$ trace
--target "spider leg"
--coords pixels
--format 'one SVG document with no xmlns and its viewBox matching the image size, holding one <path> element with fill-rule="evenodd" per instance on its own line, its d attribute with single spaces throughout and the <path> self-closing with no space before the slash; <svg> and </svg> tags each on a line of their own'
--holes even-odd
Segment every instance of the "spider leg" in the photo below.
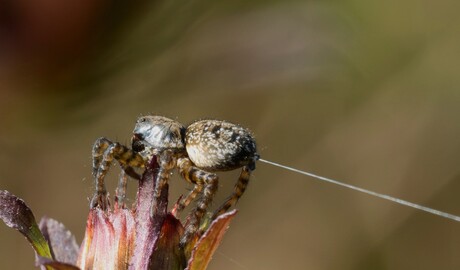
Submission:
<svg viewBox="0 0 460 270">
<path fill-rule="evenodd" d="M 127 175 L 125 171 L 123 169 L 120 174 L 119 179 L 118 185 L 115 194 L 115 205 L 121 208 L 126 208 L 125 199 L 126 199 L 127 181 Z"/>
<path fill-rule="evenodd" d="M 106 150 L 112 143 L 111 141 L 103 137 L 97 139 L 93 146 L 92 153 L 93 165 L 92 170 L 92 174 L 94 178 L 96 178 L 99 167 L 103 159 L 103 155 Z"/>
<path fill-rule="evenodd" d="M 129 176 L 134 179 L 139 180 L 141 180 L 141 175 L 140 175 L 136 172 L 132 166 L 130 166 L 127 164 L 120 163 L 120 165 L 122 168 L 125 174 Z"/>
<path fill-rule="evenodd" d="M 133 167 L 144 167 L 144 162 L 143 158 L 132 150 L 118 143 L 113 143 L 109 140 L 105 138 L 98 138 L 93 147 L 93 174 L 96 184 L 96 191 L 91 202 L 91 207 L 99 206 L 103 209 L 106 209 L 108 205 L 107 191 L 105 186 L 104 179 L 114 159 L 118 161 L 123 168 L 128 166 Z"/>
<path fill-rule="evenodd" d="M 191 191 L 193 197 L 201 192 L 201 196 L 198 200 L 196 208 L 191 214 L 190 218 L 180 242 L 183 247 L 193 238 L 199 227 L 202 218 L 210 205 L 218 187 L 218 178 L 216 174 L 204 171 L 194 166 L 189 158 L 180 158 L 177 163 L 180 173 L 186 180 L 200 187 Z M 194 198 L 189 198 L 190 202 Z M 184 203 L 189 200 L 186 198 L 187 199 Z"/>
<path fill-rule="evenodd" d="M 176 166 L 176 160 L 173 155 L 170 151 L 167 150 L 160 153 L 158 157 L 159 171 L 158 169 L 157 178 L 155 184 L 153 198 L 154 205 L 152 207 L 151 211 L 152 211 L 151 215 L 153 216 L 157 214 L 159 207 L 155 204 L 160 200 L 161 192 L 163 188 L 167 184 L 171 174 L 172 169 Z"/>
<path fill-rule="evenodd" d="M 194 184 L 194 186 L 192 190 L 183 198 L 179 201 L 176 208 L 176 212 L 179 213 L 186 207 L 194 200 L 195 200 L 196 196 L 201 193 L 203 189 L 203 185 Z"/>
<path fill-rule="evenodd" d="M 90 206 L 93 207 L 97 205 L 104 205 L 105 208 L 107 204 L 107 200 L 106 196 L 107 192 L 104 181 L 98 177 L 98 172 L 101 166 L 102 161 L 103 161 L 106 150 L 112 145 L 111 141 L 103 137 L 97 139 L 93 146 L 92 153 L 93 162 L 92 173 L 93 177 L 95 180 L 96 187 L 96 191 L 92 199 Z"/>
<path fill-rule="evenodd" d="M 249 182 L 251 172 L 250 165 L 243 167 L 238 180 L 234 187 L 234 190 L 231 196 L 228 197 L 225 201 L 214 213 L 212 217 L 212 221 L 220 215 L 224 213 L 231 207 L 235 205 L 246 189 Z"/>
<path fill-rule="evenodd" d="M 199 171 L 199 169 L 195 167 L 192 170 L 193 165 L 192 164 L 188 158 L 181 158 L 178 160 L 178 164 L 180 164 L 179 171 L 182 175 L 185 180 L 190 183 L 194 185 L 193 189 L 183 198 L 179 201 L 176 207 L 176 212 L 179 213 L 185 208 L 194 200 L 195 200 L 196 196 L 202 192 L 203 188 L 203 184 L 202 183 L 198 181 L 199 182 L 193 180 L 193 177 L 188 177 L 183 173 L 191 174 L 189 173 L 195 174 L 195 172 L 186 172 L 183 168 L 181 172 L 181 170 L 184 166 L 188 166 L 191 170 Z"/>
</svg>

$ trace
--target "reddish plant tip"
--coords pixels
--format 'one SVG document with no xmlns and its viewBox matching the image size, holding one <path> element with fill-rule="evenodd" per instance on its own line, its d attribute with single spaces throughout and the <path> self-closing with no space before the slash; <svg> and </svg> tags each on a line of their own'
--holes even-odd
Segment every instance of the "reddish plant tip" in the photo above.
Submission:
<svg viewBox="0 0 460 270">
<path fill-rule="evenodd" d="M 32 224 L 36 223 L 35 218 L 32 212 L 22 199 L 19 198 L 4 190 L 0 190 L 0 217 L 8 227 L 14 228 L 24 234 Z"/>
<path fill-rule="evenodd" d="M 205 270 L 236 212 L 224 213 L 211 223 L 201 237 L 197 235 L 183 247 L 179 244 L 184 233 L 184 228 L 180 221 L 171 213 L 167 211 L 168 203 L 168 183 L 163 185 L 155 196 L 155 187 L 161 171 L 155 157 L 148 164 L 140 180 L 136 200 L 131 209 L 124 204 L 118 204 L 119 198 L 115 199 L 114 209 L 91 208 L 88 215 L 84 239 L 79 249 L 72 234 L 60 223 L 44 217 L 38 227 L 32 212 L 22 200 L 6 191 L 0 191 L 0 218 L 9 226 L 21 232 L 30 242 L 38 255 L 36 263 L 44 269 L 69 269 L 73 270 L 108 269 L 145 269 L 178 270 L 188 269 L 193 270 Z"/>
</svg>

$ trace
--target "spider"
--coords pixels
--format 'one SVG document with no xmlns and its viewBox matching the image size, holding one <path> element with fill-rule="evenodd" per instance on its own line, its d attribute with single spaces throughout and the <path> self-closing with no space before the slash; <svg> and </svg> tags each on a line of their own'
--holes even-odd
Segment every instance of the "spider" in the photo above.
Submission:
<svg viewBox="0 0 460 270">
<path fill-rule="evenodd" d="M 257 153 L 255 140 L 249 131 L 241 126 L 224 121 L 214 120 L 199 120 L 186 127 L 174 120 L 161 116 L 142 116 L 137 121 L 133 132 L 132 149 L 118 143 L 114 143 L 104 137 L 97 139 L 93 147 L 93 173 L 96 183 L 96 191 L 91 203 L 91 207 L 107 208 L 108 202 L 104 179 L 113 160 L 117 160 L 125 172 L 133 178 L 140 179 L 139 175 L 132 168 L 143 168 L 147 161 L 157 155 L 159 166 L 158 177 L 154 191 L 154 197 L 160 196 L 160 190 L 166 184 L 172 169 L 177 167 L 180 174 L 185 180 L 194 185 L 193 189 L 183 198 L 179 200 L 176 211 L 180 212 L 200 195 L 198 199 L 181 241 L 182 246 L 188 242 L 198 230 L 202 218 L 205 214 L 217 190 L 218 184 L 218 177 L 214 172 L 231 170 L 242 168 L 240 175 L 232 193 L 214 213 L 211 220 L 225 212 L 237 202 L 244 192 L 248 184 L 251 172 L 255 169 L 255 162 L 260 158 Z"/>
</svg>

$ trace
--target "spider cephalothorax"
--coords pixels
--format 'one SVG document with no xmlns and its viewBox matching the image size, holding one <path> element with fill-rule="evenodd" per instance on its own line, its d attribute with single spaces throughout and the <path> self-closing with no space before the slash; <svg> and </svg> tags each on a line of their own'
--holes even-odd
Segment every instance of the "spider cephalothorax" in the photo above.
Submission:
<svg viewBox="0 0 460 270">
<path fill-rule="evenodd" d="M 226 211 L 235 204 L 244 192 L 248 183 L 251 171 L 255 169 L 255 163 L 259 156 L 256 150 L 256 142 L 249 131 L 237 125 L 225 121 L 211 120 L 199 120 L 186 127 L 174 120 L 160 116 L 142 116 L 138 120 L 133 131 L 132 150 L 118 143 L 113 143 L 104 138 L 99 138 L 93 146 L 93 174 L 96 180 L 97 191 L 92 201 L 92 206 L 107 207 L 107 194 L 103 180 L 113 159 L 117 160 L 127 174 L 135 178 L 139 178 L 132 167 L 144 167 L 144 163 L 156 155 L 160 168 L 155 189 L 157 193 L 167 181 L 172 168 L 177 167 L 183 178 L 195 186 L 187 196 L 180 200 L 176 209 L 180 211 L 193 201 L 199 195 L 197 205 L 190 220 L 183 237 L 182 243 L 186 242 L 196 233 L 201 220 L 212 200 L 217 190 L 218 178 L 214 172 L 231 170 L 243 167 L 233 193 L 214 213 L 213 218 Z"/>
<path fill-rule="evenodd" d="M 185 144 L 184 139 L 185 127 L 178 122 L 168 118 L 160 116 L 143 116 L 138 119 L 133 132 L 132 149 L 142 155 L 146 159 L 150 158 L 152 154 L 156 155 L 167 149 L 175 153 L 185 153 Z"/>
</svg>

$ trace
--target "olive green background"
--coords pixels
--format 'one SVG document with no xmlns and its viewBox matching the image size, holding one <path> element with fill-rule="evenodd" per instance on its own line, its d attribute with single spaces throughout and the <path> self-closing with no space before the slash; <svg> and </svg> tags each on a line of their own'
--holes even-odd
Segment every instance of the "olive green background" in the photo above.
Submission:
<svg viewBox="0 0 460 270">
<path fill-rule="evenodd" d="M 210 118 L 230 120 L 254 131 L 262 158 L 460 215 L 460 15 L 460 2 L 453 0 L 430 1 L 426 0 L 380 1 L 345 0 L 337 1 L 167 1 L 122 3 L 115 1 L 38 1 L 34 4 L 20 0 L 0 21 L 2 42 L 0 54 L 0 189 L 6 189 L 24 199 L 38 218 L 44 215 L 60 220 L 82 241 L 90 195 L 93 190 L 91 176 L 91 147 L 96 138 L 103 136 L 128 144 L 134 122 L 141 114 L 153 113 L 174 118 L 186 124 L 198 119 Z M 455 222 L 293 173 L 259 162 L 248 189 L 236 207 L 240 210 L 208 269 L 420 269 L 460 269 L 460 224 Z M 33 269 L 34 253 L 21 235 L 0 224 L 0 269 Z M 220 189 L 214 207 L 230 193 L 239 172 L 221 173 Z M 172 202 L 189 187 L 176 176 L 170 183 Z M 109 179 L 112 193 L 118 169 L 114 166 Z M 135 181 L 128 183 L 133 192 Z"/>
</svg>

